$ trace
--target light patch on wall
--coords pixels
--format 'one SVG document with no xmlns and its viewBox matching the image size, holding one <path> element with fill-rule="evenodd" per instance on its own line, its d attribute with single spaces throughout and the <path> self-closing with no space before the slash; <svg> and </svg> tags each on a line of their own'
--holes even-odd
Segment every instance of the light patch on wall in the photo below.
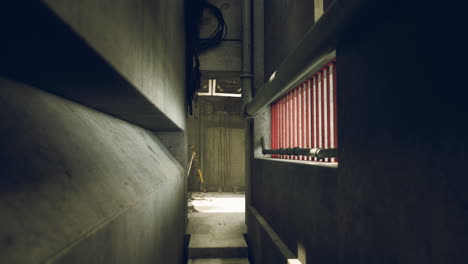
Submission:
<svg viewBox="0 0 468 264">
<path fill-rule="evenodd" d="M 209 96 L 230 97 L 242 97 L 240 85 L 238 82 L 231 80 L 223 80 L 209 79 L 208 81 L 204 80 L 202 83 L 201 91 L 197 93 L 199 96 Z"/>
<path fill-rule="evenodd" d="M 306 264 L 306 250 L 304 246 L 301 242 L 298 242 L 298 248 L 297 250 L 298 258 L 300 261 L 300 263 Z"/>
<path fill-rule="evenodd" d="M 288 259 L 288 260 L 287 264 L 304 264 L 302 262 L 297 259 Z"/>
</svg>

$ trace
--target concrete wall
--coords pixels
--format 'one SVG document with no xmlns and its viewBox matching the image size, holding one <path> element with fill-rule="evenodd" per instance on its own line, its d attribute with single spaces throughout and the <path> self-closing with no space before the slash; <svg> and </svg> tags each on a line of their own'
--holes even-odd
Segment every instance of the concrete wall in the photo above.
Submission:
<svg viewBox="0 0 468 264">
<path fill-rule="evenodd" d="M 0 54 L 2 61 L 0 72 L 3 76 L 31 85 L 152 130 L 180 131 L 185 129 L 185 108 L 179 107 L 185 103 L 184 80 L 184 54 L 185 44 L 183 0 L 171 1 L 129 0 L 109 1 L 51 1 L 29 1 L 26 6 L 19 2 L 10 1 L 1 4 L 0 15 L 0 33 L 5 38 L 0 44 Z"/>
<path fill-rule="evenodd" d="M 465 167 L 468 129 L 464 121 L 468 112 L 463 98 L 466 93 L 463 70 L 466 57 L 466 40 L 458 33 L 463 30 L 461 6 L 456 10 L 430 2 L 422 3 L 393 4 L 386 14 L 375 14 L 373 23 L 350 30 L 337 48 L 338 108 L 340 162 L 338 168 L 325 168 L 318 166 L 259 159 L 253 161 L 254 170 L 251 181 L 252 205 L 299 260 L 309 263 L 464 263 L 468 258 L 465 248 L 468 242 L 466 205 L 468 200 L 465 190 L 468 186 Z M 272 256 L 278 255 L 281 250 L 257 219 L 254 213 L 249 212 L 249 237 L 254 263 L 272 263 Z M 266 31 L 275 31 L 279 35 L 289 30 L 296 32 L 301 19 L 294 16 L 287 25 L 266 26 Z M 278 58 L 265 43 L 266 72 L 274 70 L 283 57 Z M 255 138 L 269 130 L 268 119 L 256 122 Z M 273 17 L 266 8 L 265 17 Z M 280 257 L 276 263 L 285 263 Z"/>
<path fill-rule="evenodd" d="M 265 109 L 255 118 L 253 139 L 254 151 L 252 165 L 253 172 L 250 181 L 251 205 L 272 229 L 272 233 L 261 223 L 252 211 L 248 210 L 247 219 L 252 263 L 284 263 L 290 257 L 296 258 L 305 263 L 337 263 L 336 249 L 338 245 L 336 222 L 337 166 L 322 166 L 316 163 L 292 162 L 273 160 L 261 154 L 260 138 L 264 137 L 268 146 L 270 139 L 270 109 Z M 268 78 L 303 37 L 303 34 L 314 24 L 314 1 L 265 1 L 264 12 L 265 19 L 264 62 L 265 76 L 257 76 L 256 87 L 263 83 L 257 80 L 263 77 Z M 257 61 L 255 67 L 257 69 L 262 67 Z M 281 243 L 275 238 L 275 234 L 280 239 Z M 257 51 L 263 52 L 258 46 Z"/>
<path fill-rule="evenodd" d="M 79 1 L 68 1 L 46 0 L 47 5 L 60 17 L 122 75 L 171 120 L 182 129 L 184 129 L 185 117 L 185 108 L 180 107 L 185 101 L 184 82 L 185 80 L 181 70 L 184 62 L 184 54 L 185 40 L 183 28 L 184 21 L 182 0 L 172 1 L 167 0 L 161 1 L 144 0 L 132 1 L 125 0 L 113 1 L 95 1 L 91 0 Z"/>
<path fill-rule="evenodd" d="M 466 228 L 468 196 L 466 192 L 468 170 L 464 164 L 467 158 L 466 117 L 468 110 L 464 99 L 466 83 L 462 70 L 467 57 L 466 47 L 467 41 L 458 33 L 465 28 L 461 21 L 466 5 L 459 10 L 428 2 L 405 4 L 365 31 L 357 30 L 337 48 L 338 77 L 340 169 L 338 183 L 338 225 L 340 237 L 339 257 L 341 263 L 462 263 L 468 261 L 468 232 Z"/>
<path fill-rule="evenodd" d="M 0 178 L 0 263 L 183 263 L 186 197 L 185 161 L 186 156 L 185 123 L 183 1 L 123 1 L 52 1 L 2 4 L 0 24 L 2 36 L 0 68 Z M 174 129 L 181 132 L 164 132 Z"/>
<path fill-rule="evenodd" d="M 79 263 L 177 263 L 181 260 L 184 229 L 184 184 L 183 169 L 151 132 L 33 88 L 1 79 L 0 86 L 2 91 L 0 95 L 2 124 L 1 129 L 1 200 L 0 259 L 2 263 L 36 263 L 40 262 Z"/>
<path fill-rule="evenodd" d="M 189 177 L 189 190 L 196 191 L 200 191 L 199 178 L 196 174 L 199 167 L 201 168 L 205 182 L 205 186 L 208 191 L 216 191 L 221 190 L 231 192 L 229 191 L 245 190 L 245 130 L 246 122 L 239 115 L 241 104 L 240 98 L 217 97 L 199 97 L 197 107 L 194 115 L 189 117 L 187 125 L 188 131 L 188 141 L 190 146 L 194 146 L 198 156 L 198 161 L 194 163 L 194 166 Z"/>
<path fill-rule="evenodd" d="M 227 75 L 232 76 L 235 78 L 240 78 L 241 56 L 241 1 L 235 0 L 209 0 L 209 2 L 219 8 L 223 15 L 227 28 L 227 34 L 225 39 L 219 46 L 200 54 L 200 68 L 202 72 L 202 77 L 206 79 L 211 78 L 215 78 L 220 79 Z M 208 38 L 215 29 L 217 25 L 217 20 L 209 11 L 205 10 L 202 18 L 200 30 L 200 38 Z"/>
</svg>

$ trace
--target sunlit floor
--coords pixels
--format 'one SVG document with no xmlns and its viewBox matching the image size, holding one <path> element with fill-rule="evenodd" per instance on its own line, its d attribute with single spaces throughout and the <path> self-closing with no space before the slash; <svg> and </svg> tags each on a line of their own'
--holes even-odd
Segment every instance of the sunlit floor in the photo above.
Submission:
<svg viewBox="0 0 468 264">
<path fill-rule="evenodd" d="M 189 213 L 193 212 L 212 213 L 219 213 L 223 212 L 230 213 L 237 213 L 245 212 L 245 193 L 228 193 L 226 192 L 222 193 L 218 192 L 194 192 L 188 194 L 188 203 Z"/>
<path fill-rule="evenodd" d="M 247 264 L 247 245 L 242 234 L 246 234 L 245 217 L 245 193 L 193 192 L 188 194 L 188 219 L 187 234 L 190 234 L 189 255 L 193 264 L 197 263 L 218 263 Z"/>
</svg>

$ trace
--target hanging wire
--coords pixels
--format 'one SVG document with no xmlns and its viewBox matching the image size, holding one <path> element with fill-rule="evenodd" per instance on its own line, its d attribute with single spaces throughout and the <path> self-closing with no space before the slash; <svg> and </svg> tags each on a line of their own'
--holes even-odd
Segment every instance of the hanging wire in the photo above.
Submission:
<svg viewBox="0 0 468 264">
<path fill-rule="evenodd" d="M 189 114 L 192 115 L 192 101 L 197 101 L 196 92 L 200 89 L 201 77 L 199 54 L 219 45 L 223 41 L 227 34 L 227 27 L 222 13 L 220 9 L 204 0 L 186 0 L 186 28 L 187 32 L 186 61 L 186 89 Z M 204 9 L 206 9 L 216 18 L 218 23 L 215 29 L 207 39 L 200 39 L 200 27 Z"/>
</svg>

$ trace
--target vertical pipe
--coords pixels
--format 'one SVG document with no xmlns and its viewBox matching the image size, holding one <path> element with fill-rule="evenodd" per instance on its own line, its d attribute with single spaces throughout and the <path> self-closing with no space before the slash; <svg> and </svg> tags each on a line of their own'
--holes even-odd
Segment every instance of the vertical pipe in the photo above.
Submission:
<svg viewBox="0 0 468 264">
<path fill-rule="evenodd" d="M 241 77 L 242 99 L 243 105 L 241 115 L 245 117 L 246 115 L 246 105 L 252 101 L 253 91 L 253 72 L 252 68 L 253 61 L 252 57 L 253 49 L 252 32 L 253 22 L 252 24 L 253 16 L 253 12 L 252 0 L 242 0 L 242 20 L 241 29 L 242 33 L 241 50 Z M 245 158 L 245 163 L 246 193 L 246 208 L 250 207 L 251 201 L 251 190 L 252 160 L 253 151 L 252 144 L 252 135 L 253 131 L 252 126 L 252 122 L 248 122 L 246 131 Z M 246 220 L 248 216 L 248 211 L 246 210 Z"/>
<path fill-rule="evenodd" d="M 242 5 L 242 46 L 241 53 L 242 59 L 241 72 L 241 76 L 242 98 L 244 107 L 252 100 L 253 79 L 252 64 L 252 0 L 243 0 Z M 245 113 L 244 108 L 242 112 Z"/>
</svg>

